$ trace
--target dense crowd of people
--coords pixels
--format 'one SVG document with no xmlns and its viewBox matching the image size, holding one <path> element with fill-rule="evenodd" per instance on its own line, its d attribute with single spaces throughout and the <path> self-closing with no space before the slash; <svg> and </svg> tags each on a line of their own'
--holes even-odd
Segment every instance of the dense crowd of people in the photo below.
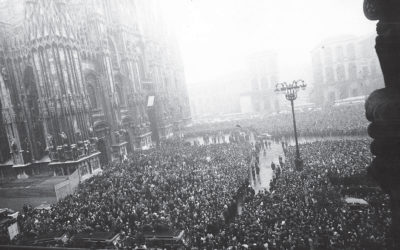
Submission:
<svg viewBox="0 0 400 250">
<path fill-rule="evenodd" d="M 216 238 L 225 222 L 231 218 L 237 197 L 237 193 L 248 186 L 248 166 L 251 160 L 251 147 L 249 143 L 243 140 L 236 143 L 211 144 L 204 146 L 190 146 L 181 142 L 176 142 L 165 144 L 161 148 L 134 154 L 126 162 L 113 164 L 106 168 L 101 176 L 96 176 L 88 180 L 80 186 L 78 192 L 60 201 L 49 210 L 36 210 L 25 206 L 18 219 L 23 239 L 47 234 L 51 232 L 61 232 L 65 230 L 71 235 L 76 233 L 102 231 L 119 233 L 123 236 L 120 242 L 125 242 L 124 237 L 133 239 L 141 239 L 137 234 L 145 230 L 153 230 L 158 227 L 171 228 L 186 231 L 195 244 L 206 244 L 207 233 L 214 233 Z"/>
<path fill-rule="evenodd" d="M 253 249 L 387 249 L 387 226 L 390 222 L 388 202 L 388 198 L 376 188 L 374 192 L 362 192 L 363 188 L 358 186 L 359 192 L 353 193 L 356 197 L 365 199 L 370 205 L 346 204 L 342 191 L 347 187 L 330 183 L 330 177 L 347 177 L 355 175 L 365 175 L 367 166 L 371 159 L 368 147 L 369 141 L 360 139 L 350 140 L 317 141 L 303 144 L 300 149 L 306 164 L 302 171 L 297 171 L 291 163 L 294 158 L 294 150 L 290 145 L 287 151 L 285 164 L 280 160 L 276 167 L 280 172 L 271 183 L 271 190 L 257 193 L 249 186 L 249 179 L 259 174 L 258 153 L 268 153 L 268 143 L 263 142 L 260 147 L 253 147 L 244 137 L 233 143 L 226 143 L 190 146 L 186 143 L 176 142 L 165 144 L 161 148 L 134 154 L 126 162 L 110 164 L 104 171 L 102 175 L 91 178 L 80 186 L 78 192 L 62 200 L 48 210 L 37 210 L 27 207 L 23 209 L 18 220 L 22 234 L 19 240 L 35 237 L 49 233 L 66 231 L 71 234 L 102 231 L 120 233 L 120 247 L 131 247 L 143 244 L 140 232 L 161 227 L 185 230 L 190 238 L 190 246 L 204 249 L 248 248 Z M 242 212 L 236 216 L 237 202 L 241 203 Z"/>
<path fill-rule="evenodd" d="M 334 136 L 353 136 L 366 135 L 366 130 L 368 123 L 364 114 L 365 113 L 363 105 L 355 104 L 356 105 L 331 107 L 300 112 L 296 110 L 296 119 L 298 135 L 304 137 L 311 136 L 315 137 Z M 292 113 L 286 113 L 284 114 L 278 114 L 270 116 L 266 116 L 255 128 L 268 131 L 278 138 L 283 137 L 288 137 L 293 135 L 293 130 Z"/>
<path fill-rule="evenodd" d="M 314 141 L 299 145 L 304 165 L 300 170 L 294 166 L 295 149 L 285 141 L 293 132 L 291 114 L 277 114 L 255 120 L 219 124 L 208 128 L 201 126 L 191 128 L 184 139 L 171 140 L 157 148 L 135 152 L 121 162 L 115 162 L 103 167 L 102 174 L 81 183 L 76 193 L 67 197 L 53 205 L 49 210 L 37 210 L 25 205 L 17 220 L 21 233 L 12 243 L 20 244 L 53 232 L 73 234 L 97 232 L 110 232 L 119 234 L 118 248 L 133 248 L 145 245 L 143 231 L 184 230 L 188 240 L 187 245 L 202 249 L 390 249 L 389 225 L 390 219 L 389 199 L 365 173 L 372 159 L 369 147 L 371 140 L 361 139 L 365 132 L 367 123 L 362 115 L 362 105 L 349 106 L 300 112 L 296 116 L 300 136 L 318 138 Z M 250 184 L 260 182 L 260 154 L 271 154 L 271 143 L 281 143 L 285 156 L 285 161 L 279 156 L 279 161 L 270 165 L 274 173 L 269 190 L 262 190 L 256 193 Z M 345 140 L 340 136 L 358 136 Z M 74 246 L 69 240 L 63 246 Z M 361 199 L 366 203 L 357 203 Z"/>
<path fill-rule="evenodd" d="M 342 185 L 333 185 L 330 181 L 330 176 L 347 177 L 357 174 L 366 174 L 366 168 L 371 159 L 367 140 L 339 140 L 335 141 L 319 141 L 301 145 L 300 149 L 305 160 L 305 165 L 302 171 L 296 171 L 292 164 L 295 154 L 294 147 L 289 147 L 286 163 L 282 169 L 282 173 L 272 183 L 270 192 L 261 192 L 257 194 L 249 193 L 244 204 L 243 211 L 234 222 L 230 223 L 228 235 L 233 236 L 240 242 L 254 249 L 389 249 L 388 225 L 390 224 L 388 197 L 378 189 L 373 192 L 359 192 L 354 195 L 367 201 L 368 205 L 346 203 L 342 192 L 346 187 Z M 369 187 L 357 187 L 360 191 Z"/>
<path fill-rule="evenodd" d="M 334 136 L 353 136 L 366 135 L 366 130 L 368 123 L 364 115 L 365 111 L 363 104 L 352 104 L 354 105 L 334 106 L 308 110 L 296 110 L 296 116 L 297 128 L 299 136 L 311 136 L 315 137 Z M 293 125 L 291 112 L 280 112 L 280 113 L 269 115 L 263 117 L 230 121 L 222 122 L 215 124 L 198 124 L 188 129 L 185 133 L 185 137 L 193 137 L 213 134 L 217 131 L 221 131 L 227 133 L 237 126 L 244 128 L 252 128 L 258 131 L 266 131 L 277 139 L 285 138 L 293 136 Z"/>
</svg>

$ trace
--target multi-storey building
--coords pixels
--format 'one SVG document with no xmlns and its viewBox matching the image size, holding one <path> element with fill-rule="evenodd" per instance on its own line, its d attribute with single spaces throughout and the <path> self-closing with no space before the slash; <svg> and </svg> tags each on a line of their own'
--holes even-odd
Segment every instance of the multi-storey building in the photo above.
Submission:
<svg viewBox="0 0 400 250">
<path fill-rule="evenodd" d="M 282 105 L 282 101 L 276 93 L 274 93 L 275 86 L 278 80 L 278 56 L 276 52 L 270 51 L 259 53 L 253 55 L 248 58 L 248 74 L 247 72 L 248 81 L 241 95 L 241 105 L 242 111 L 247 109 L 247 112 L 275 112 L 279 111 Z"/>
<path fill-rule="evenodd" d="M 170 136 L 174 131 L 191 118 L 182 65 L 174 36 L 163 20 L 158 0 L 135 1 L 117 0 L 0 0 L 0 109 L 0 177 L 16 175 L 24 177 L 46 171 L 56 174 L 66 175 L 79 168 L 82 173 L 91 172 L 98 167 L 135 149 L 151 147 L 153 142 Z"/>
<path fill-rule="evenodd" d="M 383 77 L 374 48 L 374 36 L 371 35 L 363 37 L 347 36 L 342 36 L 326 40 L 317 45 L 312 51 L 312 63 L 314 83 L 314 87 L 312 95 L 313 101 L 319 104 L 331 104 L 338 100 L 365 95 L 377 88 L 383 87 Z"/>
</svg>

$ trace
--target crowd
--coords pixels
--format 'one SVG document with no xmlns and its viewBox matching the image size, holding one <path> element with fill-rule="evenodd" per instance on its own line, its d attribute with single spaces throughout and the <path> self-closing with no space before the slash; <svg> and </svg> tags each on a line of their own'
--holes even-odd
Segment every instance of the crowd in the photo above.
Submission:
<svg viewBox="0 0 400 250">
<path fill-rule="evenodd" d="M 24 208 L 18 219 L 21 232 L 20 242 L 53 232 L 61 232 L 65 231 L 69 234 L 95 232 L 100 231 L 120 233 L 122 246 L 129 240 L 142 238 L 136 234 L 145 230 L 153 230 L 158 227 L 162 227 L 186 231 L 194 244 L 203 246 L 211 243 L 208 235 L 213 234 L 215 242 L 220 242 L 218 234 L 227 221 L 233 217 L 238 192 L 247 192 L 249 171 L 248 166 L 251 161 L 251 147 L 249 142 L 242 141 L 237 143 L 229 143 L 213 144 L 202 146 L 190 146 L 181 142 L 175 142 L 164 144 L 161 148 L 137 153 L 124 162 L 111 164 L 104 170 L 102 175 L 93 177 L 82 184 L 76 194 L 70 196 L 60 201 L 48 210 L 36 210 L 29 207 Z"/>
<path fill-rule="evenodd" d="M 260 154 L 268 154 L 272 143 L 264 138 L 255 144 L 251 131 L 240 127 L 220 132 L 210 131 L 203 135 L 204 144 L 196 143 L 191 144 L 180 140 L 165 143 L 159 148 L 134 153 L 123 162 L 113 163 L 104 168 L 102 175 L 93 177 L 80 185 L 78 191 L 55 204 L 48 210 L 36 210 L 26 205 L 18 218 L 21 235 L 14 243 L 24 244 L 25 240 L 56 232 L 66 232 L 70 235 L 94 232 L 111 232 L 120 234 L 119 247 L 124 248 L 144 245 L 142 232 L 162 228 L 184 230 L 187 234 L 191 246 L 202 249 L 389 249 L 390 239 L 387 232 L 390 219 L 388 199 L 372 181 L 353 182 L 356 175 L 359 180 L 367 179 L 366 170 L 372 159 L 369 149 L 370 141 L 366 139 L 343 139 L 308 142 L 300 145 L 301 156 L 305 161 L 301 172 L 293 166 L 296 150 L 284 142 L 285 162 L 281 158 L 270 167 L 276 172 L 269 191 L 255 192 L 248 183 L 260 181 Z M 364 199 L 368 204 L 349 204 L 344 200 L 348 196 Z M 348 123 L 347 131 L 357 131 L 357 126 L 343 119 L 335 122 Z M 284 135 L 284 129 L 279 131 L 275 125 L 267 124 L 279 135 Z M 299 123 L 308 123 L 307 119 L 299 115 Z M 276 121 L 284 123 L 284 114 Z M 319 131 L 309 127 L 307 131 Z M 238 205 L 242 213 L 237 214 Z M 72 243 L 66 242 L 67 247 Z"/>
<path fill-rule="evenodd" d="M 330 176 L 345 177 L 364 173 L 371 158 L 367 140 L 338 140 L 334 141 L 319 141 L 303 144 L 300 149 L 305 162 L 305 168 L 300 172 L 295 170 L 291 163 L 294 156 L 294 149 L 290 146 L 287 152 L 285 165 L 282 161 L 276 167 L 280 172 L 271 184 L 270 192 L 262 191 L 256 194 L 248 185 L 248 178 L 256 176 L 258 165 L 257 151 L 261 153 L 269 147 L 265 145 L 253 148 L 247 141 L 236 143 L 228 143 L 189 146 L 181 143 L 166 144 L 161 148 L 133 155 L 124 163 L 112 164 L 99 176 L 94 177 L 81 185 L 77 193 L 59 202 L 49 210 L 35 210 L 26 206 L 18 219 L 23 238 L 30 238 L 53 232 L 61 232 L 65 230 L 70 234 L 99 231 L 116 232 L 121 233 L 121 247 L 126 246 L 127 242 L 141 243 L 138 234 L 147 228 L 153 228 L 162 226 L 186 231 L 191 239 L 191 245 L 203 249 L 222 249 L 230 247 L 238 247 L 255 249 L 387 249 L 387 226 L 390 221 L 387 197 L 378 190 L 371 192 L 357 192 L 352 194 L 369 201 L 369 205 L 354 206 L 343 201 L 344 186 L 330 183 Z M 242 213 L 236 216 L 235 208 L 238 201 L 242 203 Z M 249 174 L 249 163 L 252 163 L 253 174 Z"/>
<path fill-rule="evenodd" d="M 334 136 L 353 136 L 366 135 L 366 130 L 368 123 L 365 117 L 365 112 L 364 105 L 360 104 L 355 104 L 351 105 L 326 107 L 317 109 L 307 110 L 296 110 L 296 118 L 298 134 L 304 137 L 309 136 L 315 137 Z M 226 134 L 238 125 L 243 128 L 252 128 L 258 131 L 266 131 L 276 138 L 289 137 L 293 136 L 293 125 L 291 112 L 280 112 L 280 113 L 269 115 L 263 117 L 230 121 L 227 121 L 216 124 L 198 124 L 188 129 L 185 133 L 185 137 L 192 137 L 201 136 L 215 133 L 215 131 L 221 131 Z"/>
<path fill-rule="evenodd" d="M 292 163 L 294 159 L 295 151 L 293 147 L 289 147 L 285 164 L 280 175 L 272 183 L 270 192 L 249 193 L 245 201 L 242 214 L 237 217 L 228 227 L 226 234 L 252 249 L 389 249 L 388 225 L 390 224 L 388 197 L 378 189 L 370 187 L 358 187 L 358 190 L 368 189 L 368 192 L 353 193 L 355 197 L 365 199 L 369 205 L 346 204 L 342 191 L 347 187 L 340 185 L 333 185 L 330 181 L 330 175 L 341 177 L 347 177 L 357 173 L 365 176 L 367 166 L 371 158 L 368 148 L 368 140 L 339 140 L 337 141 L 319 141 L 301 145 L 300 150 L 305 161 L 305 166 L 301 172 L 296 171 Z M 371 188 L 375 192 L 370 192 Z"/>
<path fill-rule="evenodd" d="M 356 105 L 332 107 L 307 111 L 296 111 L 296 119 L 298 135 L 304 137 L 347 136 L 353 136 L 366 135 L 366 130 L 368 123 L 364 114 L 365 113 L 364 106 L 358 104 Z M 293 132 L 292 113 L 286 113 L 284 114 L 278 114 L 270 116 L 266 116 L 255 128 L 268 131 L 273 131 L 273 135 L 278 138 L 292 136 Z"/>
</svg>

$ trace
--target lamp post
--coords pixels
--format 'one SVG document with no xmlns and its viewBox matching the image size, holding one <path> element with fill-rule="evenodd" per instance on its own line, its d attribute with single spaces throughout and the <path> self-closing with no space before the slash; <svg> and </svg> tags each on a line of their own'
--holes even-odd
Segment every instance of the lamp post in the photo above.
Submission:
<svg viewBox="0 0 400 250">
<path fill-rule="evenodd" d="M 297 98 L 297 93 L 300 89 L 305 90 L 306 86 L 305 82 L 302 80 L 298 80 L 291 83 L 282 82 L 284 83 L 277 83 L 275 87 L 275 92 L 280 93 L 284 93 L 287 100 L 289 100 L 291 104 L 294 131 L 296 147 L 296 152 L 295 165 L 298 170 L 301 170 L 303 163 L 303 162 L 300 157 L 298 142 L 297 132 L 295 116 L 294 107 L 294 102 Z"/>
</svg>

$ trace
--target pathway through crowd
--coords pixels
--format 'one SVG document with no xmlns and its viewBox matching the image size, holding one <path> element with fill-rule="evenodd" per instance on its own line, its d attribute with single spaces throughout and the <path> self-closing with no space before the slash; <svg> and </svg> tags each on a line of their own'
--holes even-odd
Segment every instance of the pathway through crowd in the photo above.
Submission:
<svg viewBox="0 0 400 250">
<path fill-rule="evenodd" d="M 271 148 L 266 150 L 266 153 L 263 149 L 262 151 L 261 149 L 259 158 L 260 174 L 256 178 L 256 182 L 252 178 L 251 180 L 251 184 L 256 193 L 257 193 L 261 190 L 265 190 L 269 191 L 269 189 L 270 183 L 273 177 L 273 172 L 271 168 L 271 163 L 274 162 L 277 166 L 279 163 L 279 156 L 283 157 L 283 161 L 285 160 L 284 155 L 284 153 L 281 144 L 272 142 L 271 147 Z"/>
<path fill-rule="evenodd" d="M 280 143 L 276 143 L 272 142 L 270 150 L 268 148 L 264 154 L 264 150 L 260 150 L 260 155 L 259 162 L 260 172 L 258 176 L 256 176 L 256 181 L 254 181 L 252 177 L 251 168 L 249 168 L 250 173 L 249 176 L 251 177 L 249 181 L 252 187 L 255 191 L 257 193 L 262 190 L 267 190 L 268 192 L 270 187 L 270 183 L 273 177 L 273 172 L 271 166 L 272 161 L 277 165 L 279 164 L 279 157 L 280 155 L 285 163 L 284 153 Z M 240 215 L 242 211 L 242 205 L 240 199 L 238 202 L 238 214 Z"/>
</svg>

